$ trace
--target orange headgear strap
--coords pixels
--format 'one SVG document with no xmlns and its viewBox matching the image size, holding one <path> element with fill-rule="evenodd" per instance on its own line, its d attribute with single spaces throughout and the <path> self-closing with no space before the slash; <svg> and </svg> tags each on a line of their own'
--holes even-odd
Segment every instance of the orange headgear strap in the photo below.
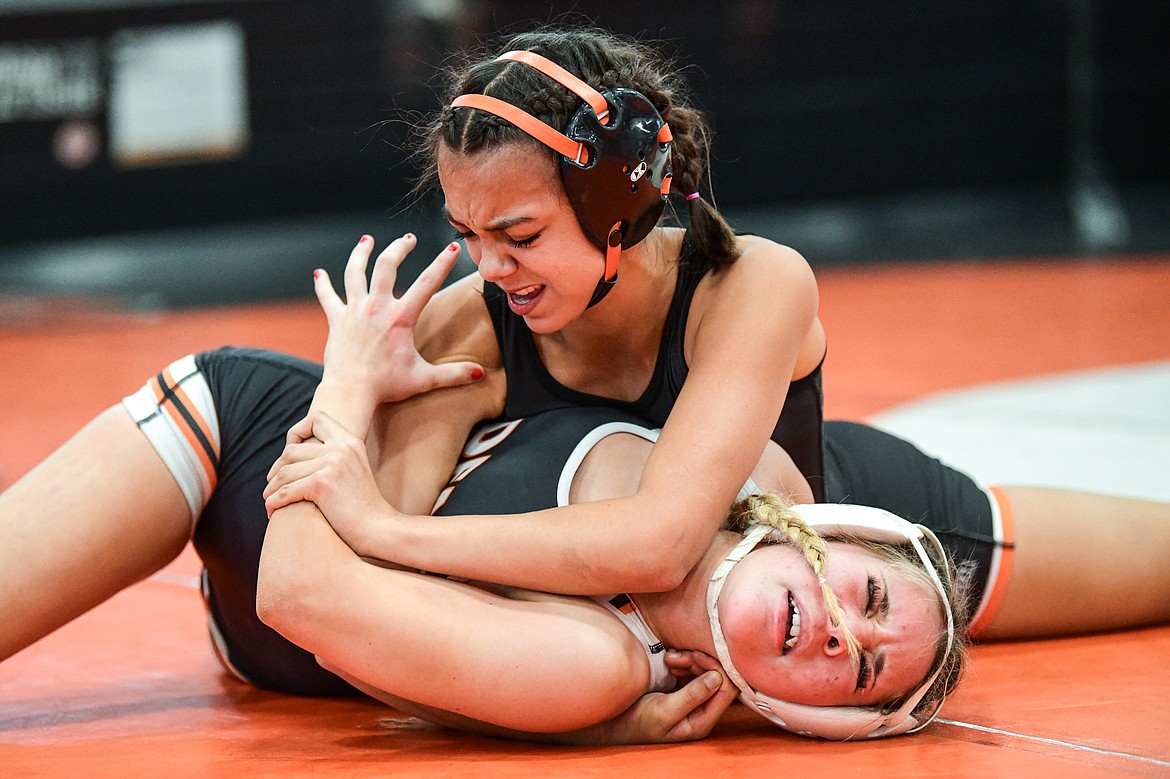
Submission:
<svg viewBox="0 0 1170 779">
<path fill-rule="evenodd" d="M 616 280 L 618 266 L 621 253 L 621 245 L 623 237 L 621 230 L 621 222 L 618 222 L 613 225 L 607 239 L 605 269 L 603 280 L 607 282 L 612 282 Z"/>
<path fill-rule="evenodd" d="M 480 94 L 464 94 L 452 101 L 452 107 L 469 107 L 499 116 L 529 135 L 562 155 L 584 166 L 588 161 L 588 149 L 584 144 L 573 140 L 518 107 L 497 98 Z"/>
<path fill-rule="evenodd" d="M 586 145 L 572 139 L 520 108 L 500 99 L 480 94 L 464 94 L 452 101 L 452 107 L 468 107 L 488 112 L 506 120 L 537 140 L 580 165 L 586 165 L 590 158 Z M 610 120 L 608 104 L 603 96 L 595 89 L 559 65 L 540 55 L 530 51 L 516 50 L 501 54 L 496 60 L 507 60 L 520 62 L 539 71 L 571 91 L 591 107 L 601 124 L 606 125 Z M 664 127 L 665 131 L 669 137 L 669 130 Z"/>
<path fill-rule="evenodd" d="M 581 79 L 554 62 L 534 52 L 522 50 L 513 50 L 500 55 L 497 60 L 507 60 L 518 61 L 530 66 L 556 81 L 590 105 L 602 125 L 608 125 L 610 120 L 607 101 L 599 92 Z"/>
</svg>

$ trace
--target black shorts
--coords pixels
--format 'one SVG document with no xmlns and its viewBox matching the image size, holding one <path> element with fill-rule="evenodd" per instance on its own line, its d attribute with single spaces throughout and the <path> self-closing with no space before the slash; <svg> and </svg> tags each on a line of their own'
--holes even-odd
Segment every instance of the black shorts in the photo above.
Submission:
<svg viewBox="0 0 1170 779">
<path fill-rule="evenodd" d="M 927 455 L 906 441 L 875 428 L 850 422 L 831 421 L 825 423 L 826 501 L 874 506 L 930 528 L 953 557 L 971 595 L 972 619 L 970 633 L 975 634 L 991 620 L 1002 596 L 1009 575 L 1014 532 L 1009 505 L 1001 491 L 984 489 L 967 475 Z"/>
<path fill-rule="evenodd" d="M 217 653 L 229 671 L 260 688 L 305 695 L 334 695 L 355 693 L 349 684 L 319 666 L 314 657 L 262 623 L 256 615 L 257 570 L 268 520 L 262 496 L 268 470 L 283 450 L 288 429 L 305 416 L 322 373 L 322 366 L 287 355 L 256 349 L 227 347 L 175 361 L 137 393 L 155 402 L 153 414 L 130 408 L 181 486 L 185 485 L 196 518 L 192 540 L 204 566 L 202 586 L 209 617 L 209 627 Z M 147 427 L 167 415 L 174 424 L 161 432 Z M 172 438 L 168 459 L 166 435 Z M 214 408 L 207 408 L 207 390 Z"/>
</svg>

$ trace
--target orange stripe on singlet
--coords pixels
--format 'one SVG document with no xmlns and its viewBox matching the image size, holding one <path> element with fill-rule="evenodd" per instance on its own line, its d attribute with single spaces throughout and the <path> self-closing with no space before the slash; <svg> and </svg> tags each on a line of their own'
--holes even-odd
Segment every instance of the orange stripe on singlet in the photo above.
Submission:
<svg viewBox="0 0 1170 779">
<path fill-rule="evenodd" d="M 172 407 L 179 402 L 196 422 L 211 446 L 215 447 L 215 439 L 210 434 L 210 427 L 186 394 L 175 381 L 168 367 L 163 370 L 162 374 L 167 386 L 175 396 L 171 404 L 166 403 L 166 395 L 159 383 L 157 377 L 152 378 L 149 383 L 160 409 L 166 413 L 182 433 L 191 449 L 195 452 L 206 474 L 211 490 L 216 489 L 217 479 L 215 468 L 202 443 L 191 428 L 186 418 Z"/>
<path fill-rule="evenodd" d="M 635 605 L 627 594 L 619 594 L 608 601 L 613 607 L 625 614 L 630 615 L 636 613 Z"/>
<path fill-rule="evenodd" d="M 999 563 L 994 572 L 995 580 L 989 583 L 991 590 L 990 595 L 977 619 L 970 624 L 968 631 L 969 635 L 975 636 L 989 625 L 998 611 L 1010 580 L 1014 553 L 1015 535 L 1015 524 L 1010 499 L 1000 487 L 990 487 L 989 491 L 997 503 L 1000 515 L 1002 536 L 999 540 Z"/>
<path fill-rule="evenodd" d="M 218 458 L 219 454 L 218 445 L 208 422 L 200 412 L 198 406 L 192 402 L 189 396 L 179 383 L 174 381 L 168 367 L 163 372 L 172 390 L 184 408 L 189 412 Z"/>
</svg>

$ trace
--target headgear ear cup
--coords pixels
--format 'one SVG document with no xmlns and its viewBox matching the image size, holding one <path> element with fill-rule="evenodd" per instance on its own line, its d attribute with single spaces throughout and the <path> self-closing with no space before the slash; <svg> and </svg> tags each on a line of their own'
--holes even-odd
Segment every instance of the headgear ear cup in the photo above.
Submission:
<svg viewBox="0 0 1170 779">
<path fill-rule="evenodd" d="M 671 174 L 669 129 L 664 140 L 660 139 L 666 126 L 658 112 L 646 97 L 635 91 L 621 88 L 601 92 L 610 108 L 610 123 L 604 126 L 588 105 L 582 105 L 566 127 L 567 137 L 585 144 L 590 151 L 589 160 L 584 165 L 562 156 L 561 167 L 565 190 L 586 235 L 598 246 L 605 246 L 613 226 L 621 224 L 621 249 L 628 249 L 643 240 L 656 225 L 665 207 L 664 183 Z"/>
<path fill-rule="evenodd" d="M 649 99 L 635 90 L 620 88 L 599 92 L 549 59 L 529 51 L 512 51 L 496 59 L 517 61 L 538 70 L 579 96 L 584 102 L 570 119 L 563 134 L 515 106 L 485 95 L 461 95 L 452 102 L 452 107 L 467 107 L 494 113 L 559 153 L 563 186 L 584 234 L 605 254 L 604 271 L 589 305 L 599 302 L 616 281 L 620 253 L 642 241 L 656 225 L 664 209 L 671 179 L 670 148 L 672 138 L 669 128 Z"/>
<path fill-rule="evenodd" d="M 745 534 L 745 538 L 717 567 L 708 589 L 708 612 L 717 654 L 724 669 L 741 692 L 741 698 L 747 706 L 784 729 L 804 735 L 836 740 L 881 737 L 916 731 L 929 723 L 941 708 L 941 704 L 927 717 L 918 717 L 912 713 L 938 677 L 954 644 L 954 623 L 946 590 L 921 542 L 924 538 L 941 551 L 941 546 L 928 529 L 876 508 L 833 504 L 816 504 L 790 507 L 811 527 L 822 533 L 845 533 L 880 542 L 909 544 L 917 553 L 940 596 L 946 615 L 947 642 L 944 657 L 938 668 L 913 692 L 897 710 L 889 713 L 857 707 L 825 707 L 790 703 L 766 696 L 754 690 L 734 667 L 718 618 L 718 600 L 723 583 L 733 567 L 757 545 L 772 538 L 778 531 L 763 525 L 755 525 Z"/>
</svg>

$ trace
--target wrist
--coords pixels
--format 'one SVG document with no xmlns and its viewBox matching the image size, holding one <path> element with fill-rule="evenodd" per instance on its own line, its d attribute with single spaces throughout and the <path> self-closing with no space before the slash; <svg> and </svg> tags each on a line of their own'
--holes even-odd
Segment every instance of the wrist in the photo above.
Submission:
<svg viewBox="0 0 1170 779">
<path fill-rule="evenodd" d="M 360 524 L 350 539 L 353 551 L 360 556 L 402 564 L 399 553 L 404 548 L 400 541 L 401 534 L 397 532 L 400 515 L 389 503 L 384 502 L 368 513 L 369 520 Z"/>
<path fill-rule="evenodd" d="M 335 378 L 331 379 L 327 377 L 317 386 L 310 409 L 322 411 L 341 423 L 343 427 L 364 438 L 374 412 L 378 404 L 371 394 L 363 389 L 360 382 L 345 382 Z"/>
</svg>

